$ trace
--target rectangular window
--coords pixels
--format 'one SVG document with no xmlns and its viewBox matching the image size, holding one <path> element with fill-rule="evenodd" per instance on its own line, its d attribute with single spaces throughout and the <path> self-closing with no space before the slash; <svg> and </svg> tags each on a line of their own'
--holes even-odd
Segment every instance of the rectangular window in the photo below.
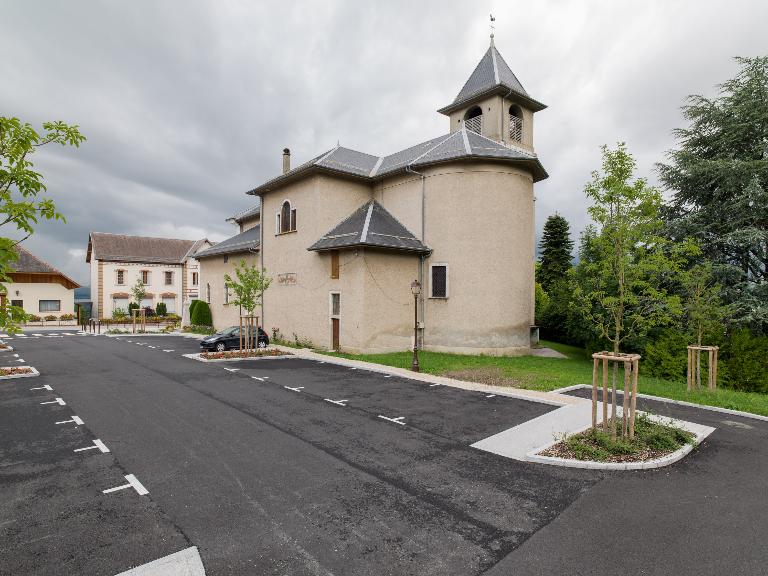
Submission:
<svg viewBox="0 0 768 576">
<path fill-rule="evenodd" d="M 430 266 L 431 282 L 431 298 L 448 298 L 448 268 L 447 264 L 434 264 Z"/>
<path fill-rule="evenodd" d="M 141 308 L 152 308 L 153 306 L 153 297 L 151 296 L 147 296 L 146 298 L 142 299 L 140 304 Z"/>
<path fill-rule="evenodd" d="M 224 285 L 224 303 L 227 304 L 229 303 L 230 295 L 230 289 L 229 285 L 226 283 Z"/>
<path fill-rule="evenodd" d="M 61 310 L 61 300 L 39 300 L 39 312 L 57 312 Z"/>
<path fill-rule="evenodd" d="M 164 274 L 165 285 L 172 285 L 173 283 L 173 272 L 171 271 L 165 271 Z"/>
<path fill-rule="evenodd" d="M 339 251 L 334 249 L 331 253 L 331 279 L 339 279 Z"/>
<path fill-rule="evenodd" d="M 331 293 L 331 316 L 339 317 L 340 313 L 340 293 Z"/>
<path fill-rule="evenodd" d="M 124 285 L 125 279 L 125 271 L 123 270 L 117 270 L 116 273 L 116 284 L 119 285 Z"/>
<path fill-rule="evenodd" d="M 199 280 L 198 272 L 193 272 L 192 275 L 192 285 L 194 286 L 198 286 Z"/>
<path fill-rule="evenodd" d="M 297 227 L 297 223 L 296 219 L 297 215 L 296 213 L 296 209 L 292 209 L 291 211 L 290 220 L 290 230 L 292 231 L 296 231 Z"/>
<path fill-rule="evenodd" d="M 281 218 L 280 213 L 276 213 L 276 223 L 275 234 L 277 235 L 281 233 Z"/>
<path fill-rule="evenodd" d="M 142 270 L 141 273 L 141 279 L 143 284 L 148 285 L 150 284 L 150 272 L 147 270 Z"/>
<path fill-rule="evenodd" d="M 12 300 L 11 303 L 11 305 L 16 307 L 23 308 L 23 300 Z"/>
<path fill-rule="evenodd" d="M 211 284 L 207 283 L 206 288 L 206 300 L 209 305 L 211 301 L 211 294 L 210 285 Z"/>
<path fill-rule="evenodd" d="M 175 303 L 176 299 L 173 297 L 162 297 L 162 302 L 164 303 L 166 307 L 166 311 L 169 313 L 175 313 Z"/>
<path fill-rule="evenodd" d="M 128 312 L 128 306 L 129 302 L 128 298 L 121 297 L 113 298 L 113 311 L 118 309 L 126 313 Z"/>
</svg>

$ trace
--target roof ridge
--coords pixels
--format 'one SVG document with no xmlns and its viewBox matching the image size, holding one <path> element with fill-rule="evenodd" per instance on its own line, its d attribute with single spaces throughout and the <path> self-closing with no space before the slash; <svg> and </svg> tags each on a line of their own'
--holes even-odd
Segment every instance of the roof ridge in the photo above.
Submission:
<svg viewBox="0 0 768 576">
<path fill-rule="evenodd" d="M 172 238 L 152 236 L 143 236 L 139 235 L 123 234 L 107 232 L 96 232 L 92 231 L 89 233 L 91 236 L 95 234 L 115 236 L 120 236 L 132 238 L 140 238 L 156 240 L 167 240 L 189 242 L 195 242 L 201 239 L 192 240 L 188 239 L 176 238 Z"/>
<path fill-rule="evenodd" d="M 500 85 L 499 73 L 497 61 L 496 56 L 497 51 L 493 45 L 489 49 L 491 52 L 492 62 L 493 66 L 495 83 Z"/>
</svg>

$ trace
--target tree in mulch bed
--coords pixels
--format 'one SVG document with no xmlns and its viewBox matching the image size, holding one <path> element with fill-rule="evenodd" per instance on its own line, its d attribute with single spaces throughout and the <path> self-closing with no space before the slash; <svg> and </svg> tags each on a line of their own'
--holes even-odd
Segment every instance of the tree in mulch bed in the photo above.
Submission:
<svg viewBox="0 0 768 576">
<path fill-rule="evenodd" d="M 277 356 L 282 356 L 291 355 L 289 353 L 274 349 L 268 349 L 252 351 L 245 350 L 241 351 L 237 350 L 221 352 L 204 352 L 200 354 L 200 357 L 207 360 L 224 359 L 250 358 L 268 356 L 272 357 Z"/>
<path fill-rule="evenodd" d="M 10 376 L 27 374 L 32 373 L 32 370 L 28 367 L 0 367 L 0 376 Z"/>
<path fill-rule="evenodd" d="M 541 452 L 540 455 L 545 456 L 569 459 L 616 463 L 646 461 L 663 457 L 694 441 L 694 434 L 673 425 L 656 422 L 643 413 L 635 422 L 635 435 L 633 439 L 613 437 L 610 431 L 599 425 L 584 432 L 565 437 L 561 441 Z"/>
</svg>

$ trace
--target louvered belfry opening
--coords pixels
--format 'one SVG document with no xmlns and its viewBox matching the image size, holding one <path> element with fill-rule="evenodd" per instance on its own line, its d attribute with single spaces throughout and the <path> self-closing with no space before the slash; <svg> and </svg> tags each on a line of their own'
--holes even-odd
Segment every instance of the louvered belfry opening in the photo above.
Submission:
<svg viewBox="0 0 768 576">
<path fill-rule="evenodd" d="M 467 129 L 473 132 L 480 134 L 482 133 L 482 110 L 479 106 L 475 106 L 466 112 L 464 121 Z"/>
<path fill-rule="evenodd" d="M 523 126 L 522 111 L 518 105 L 512 105 L 509 109 L 509 136 L 511 141 L 522 143 L 523 135 Z"/>
</svg>

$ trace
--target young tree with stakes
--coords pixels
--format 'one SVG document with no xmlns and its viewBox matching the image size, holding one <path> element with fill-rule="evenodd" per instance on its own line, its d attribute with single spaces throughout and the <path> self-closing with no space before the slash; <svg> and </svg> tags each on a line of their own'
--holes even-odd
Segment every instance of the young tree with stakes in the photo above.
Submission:
<svg viewBox="0 0 768 576">
<path fill-rule="evenodd" d="M 226 273 L 224 277 L 226 286 L 234 292 L 234 298 L 231 302 L 247 312 L 245 316 L 248 348 L 252 348 L 254 338 L 258 343 L 258 322 L 254 323 L 254 310 L 261 304 L 264 292 L 268 289 L 272 281 L 257 264 L 249 265 L 243 260 L 235 268 L 236 280 Z M 243 316 L 241 316 L 241 352 L 243 348 L 242 325 Z"/>
<path fill-rule="evenodd" d="M 13 264 L 18 258 L 16 246 L 31 236 L 40 220 L 65 220 L 64 216 L 57 210 L 53 200 L 41 196 L 47 191 L 41 174 L 35 171 L 31 156 L 37 149 L 49 144 L 78 147 L 85 139 L 76 126 L 71 126 L 59 121 L 43 123 L 43 133 L 37 132 L 30 124 L 21 122 L 18 118 L 0 116 L 0 227 L 10 226 L 7 233 L 21 236 L 20 238 L 0 237 L 0 282 L 9 282 Z M 14 333 L 19 331 L 19 325 L 26 317 L 22 308 L 9 305 L 3 293 L 0 308 L 0 328 L 3 332 Z"/>
</svg>

